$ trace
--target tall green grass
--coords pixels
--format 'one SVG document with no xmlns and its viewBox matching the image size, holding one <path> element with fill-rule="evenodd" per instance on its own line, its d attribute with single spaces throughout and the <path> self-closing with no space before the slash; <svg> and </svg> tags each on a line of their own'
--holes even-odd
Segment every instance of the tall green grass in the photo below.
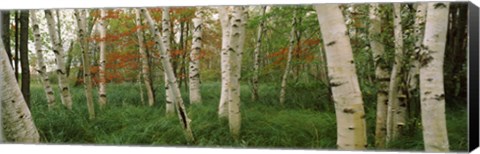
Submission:
<svg viewBox="0 0 480 154">
<path fill-rule="evenodd" d="M 260 84 L 260 97 L 258 101 L 251 101 L 251 90 L 246 82 L 241 88 L 241 101 L 242 121 L 241 138 L 235 142 L 230 135 L 227 121 L 218 119 L 217 110 L 221 86 L 219 82 L 202 83 L 201 89 L 203 104 L 193 105 L 188 104 L 188 91 L 182 88 L 183 97 L 186 104 L 196 142 L 192 143 L 187 143 L 177 116 L 165 116 L 164 89 L 162 85 L 156 86 L 156 101 L 153 107 L 143 105 L 139 96 L 139 87 L 135 84 L 126 83 L 122 84 L 111 84 L 107 86 L 108 107 L 101 111 L 96 104 L 96 119 L 88 120 L 83 86 L 72 87 L 74 106 L 73 111 L 68 111 L 61 104 L 58 92 L 56 108 L 48 110 L 44 92 L 40 85 L 32 85 L 32 105 L 31 109 L 35 123 L 40 133 L 42 142 L 54 144 L 82 144 L 179 146 L 224 147 L 273 148 L 332 149 L 336 148 L 336 122 L 333 103 L 329 102 L 328 90 L 320 83 L 310 83 L 306 84 L 298 83 L 288 85 L 286 103 L 282 108 L 278 103 L 279 86 L 272 84 Z M 460 107 L 447 110 L 448 133 L 452 151 L 467 151 L 467 112 L 466 107 Z M 367 87 L 362 89 L 366 106 L 369 149 L 374 149 L 373 143 L 375 124 L 375 91 Z M 400 150 L 423 150 L 421 128 L 419 125 L 416 132 L 405 132 L 405 137 L 393 143 L 391 149 Z M 95 90 L 94 97 L 96 103 L 98 97 Z M 55 91 L 59 91 L 57 86 Z"/>
</svg>

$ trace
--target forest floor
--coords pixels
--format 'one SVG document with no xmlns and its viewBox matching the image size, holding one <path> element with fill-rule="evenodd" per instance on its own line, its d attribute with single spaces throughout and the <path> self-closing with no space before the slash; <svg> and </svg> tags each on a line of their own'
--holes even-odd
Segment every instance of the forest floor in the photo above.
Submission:
<svg viewBox="0 0 480 154">
<path fill-rule="evenodd" d="M 278 100 L 279 86 L 272 84 L 261 84 L 259 92 L 260 99 L 254 103 L 251 99 L 251 90 L 249 84 L 242 84 L 241 95 L 242 126 L 240 140 L 236 142 L 230 137 L 227 121 L 217 119 L 217 110 L 220 94 L 220 82 L 204 82 L 201 88 L 203 104 L 197 105 L 189 105 L 188 92 L 182 85 L 182 95 L 186 104 L 196 142 L 191 144 L 187 143 L 177 116 L 166 116 L 163 85 L 155 86 L 156 104 L 152 107 L 142 104 L 138 85 L 130 83 L 117 84 L 113 83 L 107 85 L 107 93 L 108 103 L 106 109 L 100 110 L 96 104 L 96 119 L 88 120 L 84 91 L 83 86 L 71 87 L 74 103 L 74 108 L 71 112 L 61 107 L 58 86 L 53 85 L 57 99 L 57 106 L 48 111 L 45 94 L 40 84 L 32 84 L 31 109 L 33 118 L 41 136 L 41 142 L 51 144 L 85 144 L 108 145 L 173 146 L 224 147 L 271 148 L 294 149 L 334 149 L 336 145 L 336 122 L 333 104 L 330 101 L 327 88 L 318 83 L 300 84 L 289 84 L 287 91 L 287 100 L 285 106 L 278 106 Z M 447 124 L 450 147 L 451 151 L 466 151 L 468 147 L 467 107 L 459 105 L 446 109 Z M 392 143 L 389 150 L 423 151 L 423 146 L 421 126 L 418 121 L 413 127 L 405 130 L 404 137 Z M 368 149 L 374 149 L 375 109 L 375 92 L 362 90 L 367 112 Z M 97 103 L 98 96 L 95 90 L 94 96 Z M 145 103 L 147 98 L 144 90 Z"/>
</svg>

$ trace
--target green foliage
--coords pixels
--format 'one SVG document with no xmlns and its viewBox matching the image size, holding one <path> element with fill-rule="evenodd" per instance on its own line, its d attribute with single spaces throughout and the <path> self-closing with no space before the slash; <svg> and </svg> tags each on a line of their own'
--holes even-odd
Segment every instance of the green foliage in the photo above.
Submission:
<svg viewBox="0 0 480 154">
<path fill-rule="evenodd" d="M 230 137 L 228 122 L 217 118 L 217 109 L 220 93 L 220 83 L 216 82 L 202 83 L 203 104 L 195 105 L 188 105 L 187 91 L 182 89 L 192 127 L 196 140 L 191 146 L 220 147 L 278 148 L 295 148 L 334 149 L 336 145 L 336 122 L 333 104 L 329 103 L 328 89 L 321 82 L 300 83 L 292 83 L 288 85 L 287 102 L 284 107 L 280 107 L 277 102 L 279 87 L 271 83 L 260 84 L 260 99 L 255 102 L 251 101 L 249 87 L 243 83 L 241 99 L 242 121 L 241 138 L 237 143 Z M 97 118 L 88 121 L 87 111 L 82 86 L 72 88 L 74 104 L 74 111 L 69 111 L 59 104 L 52 110 L 48 110 L 42 87 L 38 84 L 32 85 L 32 113 L 43 143 L 70 144 L 130 145 L 184 146 L 189 145 L 185 139 L 177 116 L 165 116 L 163 88 L 157 89 L 157 103 L 153 108 L 141 104 L 138 96 L 139 92 L 137 84 L 126 83 L 122 84 L 109 84 L 107 88 L 109 103 L 103 111 L 97 110 Z M 461 108 L 447 111 L 448 130 L 452 150 L 466 150 L 467 145 L 466 108 Z M 419 130 L 392 144 L 394 149 L 423 150 L 421 130 Z M 374 150 L 372 146 L 374 135 L 375 111 L 374 104 L 366 106 L 369 148 Z M 361 84 L 365 102 L 374 102 L 375 96 L 374 88 Z M 59 89 L 54 85 L 56 92 Z"/>
</svg>

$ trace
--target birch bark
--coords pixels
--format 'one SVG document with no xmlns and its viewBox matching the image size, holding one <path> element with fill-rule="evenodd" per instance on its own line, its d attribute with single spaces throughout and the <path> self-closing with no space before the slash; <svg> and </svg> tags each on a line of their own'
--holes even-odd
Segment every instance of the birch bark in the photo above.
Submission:
<svg viewBox="0 0 480 154">
<path fill-rule="evenodd" d="M 365 149 L 367 145 L 366 130 L 365 115 L 361 91 L 360 90 L 354 62 L 353 59 L 353 55 L 348 33 L 341 10 L 339 8 L 337 4 L 324 4 L 315 6 L 322 35 L 323 40 L 325 43 L 326 56 L 329 78 L 332 91 L 333 99 L 335 103 L 335 110 L 337 122 L 337 145 L 338 149 L 347 150 L 360 150 Z"/>
<path fill-rule="evenodd" d="M 45 18 L 47 19 L 47 23 L 48 29 L 52 43 L 53 51 L 55 55 L 57 67 L 56 70 L 58 78 L 59 86 L 61 90 L 61 100 L 63 105 L 65 105 L 70 111 L 72 108 L 72 100 L 69 88 L 68 81 L 66 77 L 66 73 L 64 64 L 65 56 L 64 51 L 57 35 L 56 29 L 55 26 L 55 22 L 52 15 L 51 10 L 45 10 Z"/>
<path fill-rule="evenodd" d="M 44 58 L 43 54 L 44 50 L 42 48 L 42 44 L 38 21 L 37 16 L 36 10 L 31 10 L 30 13 L 30 19 L 31 19 L 33 35 L 34 39 L 34 43 L 36 51 L 37 61 L 37 72 L 39 73 L 46 95 L 49 110 L 50 109 L 55 105 L 55 98 L 53 90 L 48 76 L 46 73 L 46 66 L 44 62 Z"/>
<path fill-rule="evenodd" d="M 444 55 L 446 43 L 446 35 L 448 24 L 449 2 L 432 2 L 428 4 L 424 37 L 423 42 L 423 47 L 420 53 L 420 86 L 421 112 L 424 144 L 426 152 L 449 152 L 449 145 L 446 125 L 445 112 L 445 96 L 443 74 Z"/>
</svg>

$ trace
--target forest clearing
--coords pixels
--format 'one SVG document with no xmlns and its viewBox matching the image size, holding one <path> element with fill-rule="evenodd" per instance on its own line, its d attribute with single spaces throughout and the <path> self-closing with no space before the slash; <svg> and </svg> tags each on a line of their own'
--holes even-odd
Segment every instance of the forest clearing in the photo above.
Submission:
<svg viewBox="0 0 480 154">
<path fill-rule="evenodd" d="M 467 69 L 468 3 L 452 2 L 433 2 L 429 3 L 398 3 L 293 5 L 185 7 L 18 10 L 1 11 L 0 72 L 1 127 L 0 142 L 62 144 L 223 147 L 301 149 L 376 150 L 444 152 L 468 150 Z"/>
</svg>

